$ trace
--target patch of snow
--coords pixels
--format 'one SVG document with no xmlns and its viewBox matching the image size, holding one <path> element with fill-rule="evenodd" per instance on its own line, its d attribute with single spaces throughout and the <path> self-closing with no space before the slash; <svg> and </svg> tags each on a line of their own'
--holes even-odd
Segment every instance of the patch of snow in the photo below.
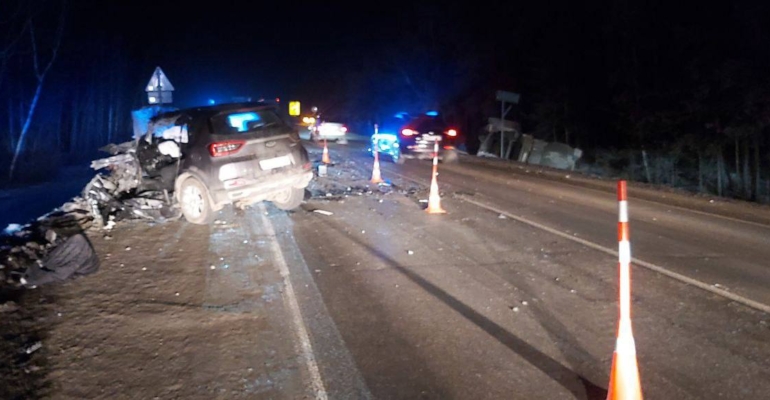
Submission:
<svg viewBox="0 0 770 400">
<path fill-rule="evenodd" d="M 17 232 L 21 230 L 23 226 L 19 224 L 11 223 L 12 224 L 8 224 L 6 228 L 4 229 L 3 233 L 7 235 L 12 235 Z"/>
</svg>

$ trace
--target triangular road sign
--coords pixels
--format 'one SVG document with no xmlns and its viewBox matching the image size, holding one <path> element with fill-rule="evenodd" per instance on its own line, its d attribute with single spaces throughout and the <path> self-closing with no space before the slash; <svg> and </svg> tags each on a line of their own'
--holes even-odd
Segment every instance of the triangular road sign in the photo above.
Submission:
<svg viewBox="0 0 770 400">
<path fill-rule="evenodd" d="M 174 87 L 160 67 L 158 66 L 155 70 L 145 89 L 146 92 L 169 91 L 174 91 Z"/>
</svg>

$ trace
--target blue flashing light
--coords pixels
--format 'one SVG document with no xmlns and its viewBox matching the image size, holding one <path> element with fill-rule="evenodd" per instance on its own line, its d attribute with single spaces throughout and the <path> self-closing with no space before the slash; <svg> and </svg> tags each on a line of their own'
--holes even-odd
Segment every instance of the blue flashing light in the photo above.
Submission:
<svg viewBox="0 0 770 400">
<path fill-rule="evenodd" d="M 215 105 L 216 103 L 217 102 L 213 99 L 208 99 L 208 104 L 211 105 Z"/>
<path fill-rule="evenodd" d="M 404 112 L 399 112 L 394 115 L 395 118 L 403 119 L 407 119 L 408 117 L 408 113 Z"/>
<path fill-rule="evenodd" d="M 439 115 L 440 114 L 436 111 L 429 111 L 424 114 L 428 116 L 435 117 Z"/>
<path fill-rule="evenodd" d="M 240 113 L 232 114 L 228 116 L 228 121 L 230 125 L 238 130 L 238 132 L 243 132 L 248 130 L 247 122 L 254 121 L 259 121 L 261 117 L 254 112 L 246 112 L 244 113 Z"/>
</svg>

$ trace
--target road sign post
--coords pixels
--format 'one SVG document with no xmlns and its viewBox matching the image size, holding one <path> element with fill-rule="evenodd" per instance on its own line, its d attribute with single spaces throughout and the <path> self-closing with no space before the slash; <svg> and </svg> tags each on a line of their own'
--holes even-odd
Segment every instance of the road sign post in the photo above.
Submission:
<svg viewBox="0 0 770 400">
<path fill-rule="evenodd" d="M 504 125 L 503 123 L 505 116 L 507 113 L 505 109 L 505 102 L 503 99 L 501 102 L 501 116 L 500 137 L 500 157 L 502 160 L 504 149 L 503 151 L 504 145 Z"/>
<path fill-rule="evenodd" d="M 150 80 L 147 85 L 145 90 L 147 94 L 149 104 L 153 105 L 158 104 L 168 104 L 173 102 L 173 96 L 174 87 L 160 67 L 158 66 L 153 73 Z"/>
<path fill-rule="evenodd" d="M 289 115 L 292 116 L 299 116 L 301 112 L 300 103 L 299 101 L 290 101 L 289 104 Z"/>
</svg>

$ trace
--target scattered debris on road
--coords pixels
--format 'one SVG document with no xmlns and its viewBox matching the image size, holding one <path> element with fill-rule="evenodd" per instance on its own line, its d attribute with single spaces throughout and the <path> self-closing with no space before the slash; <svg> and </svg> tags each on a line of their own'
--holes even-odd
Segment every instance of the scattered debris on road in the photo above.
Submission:
<svg viewBox="0 0 770 400">
<path fill-rule="evenodd" d="M 5 287 L 35 286 L 91 273 L 98 268 L 98 261 L 89 241 L 83 233 L 90 229 L 112 230 L 120 220 L 137 219 L 159 222 L 181 218 L 181 212 L 171 202 L 167 191 L 159 190 L 159 185 L 143 176 L 143 171 L 175 163 L 177 159 L 168 155 L 158 153 L 140 163 L 137 151 L 141 150 L 141 142 L 132 141 L 116 145 L 111 144 L 100 149 L 112 156 L 93 161 L 90 166 L 99 173 L 83 188 L 82 197 L 76 197 L 54 210 L 25 225 L 10 224 L 0 236 L 0 291 Z M 104 235 L 105 240 L 112 240 L 111 235 Z"/>
<path fill-rule="evenodd" d="M 27 354 L 31 354 L 36 351 L 42 348 L 42 342 L 40 342 L 38 341 L 31 346 L 24 350 L 26 351 L 23 351 Z"/>
<path fill-rule="evenodd" d="M 330 216 L 334 214 L 331 212 L 319 209 L 314 209 L 313 212 L 328 216 Z"/>
</svg>

